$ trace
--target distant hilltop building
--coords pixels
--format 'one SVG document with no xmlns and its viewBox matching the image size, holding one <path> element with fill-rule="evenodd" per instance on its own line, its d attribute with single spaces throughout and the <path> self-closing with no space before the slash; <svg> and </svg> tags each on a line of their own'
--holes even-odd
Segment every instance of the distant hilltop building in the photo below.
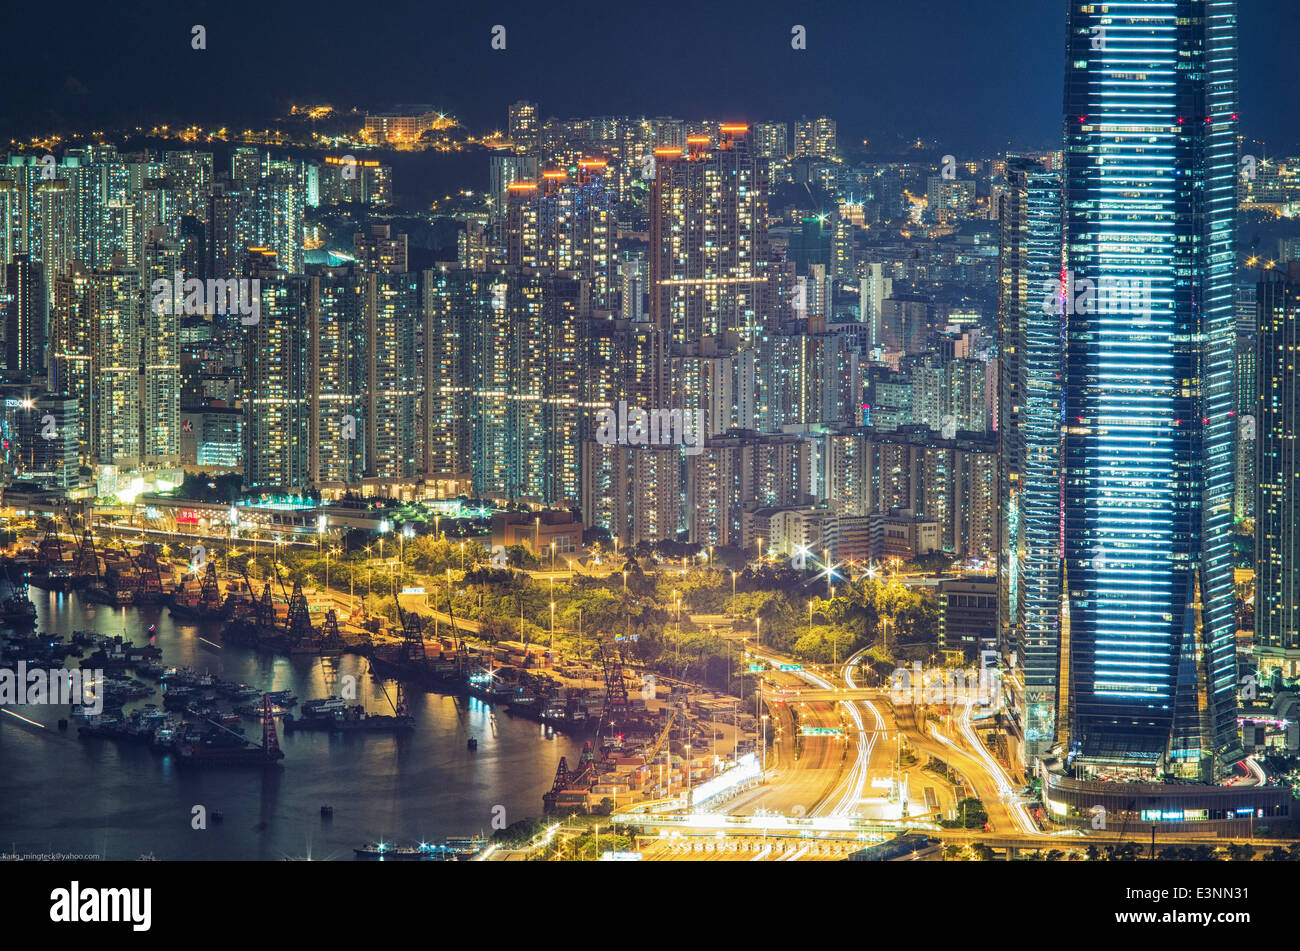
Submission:
<svg viewBox="0 0 1300 951">
<path fill-rule="evenodd" d="M 394 112 L 367 114 L 362 132 L 363 139 L 397 145 L 418 143 L 424 132 L 446 130 L 458 125 L 454 118 L 425 107 L 400 108 Z"/>
</svg>

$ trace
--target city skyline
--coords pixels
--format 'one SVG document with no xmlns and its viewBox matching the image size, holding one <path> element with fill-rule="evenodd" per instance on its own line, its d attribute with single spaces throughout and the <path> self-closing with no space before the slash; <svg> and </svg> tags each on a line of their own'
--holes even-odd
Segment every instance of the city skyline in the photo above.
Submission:
<svg viewBox="0 0 1300 951">
<path fill-rule="evenodd" d="M 919 137 L 949 151 L 1048 147 L 1059 131 L 1059 77 L 1064 51 L 1056 4 L 1030 0 L 955 4 L 944 0 L 893 6 L 880 2 L 807 11 L 764 0 L 738 16 L 728 9 L 669 4 L 672 15 L 566 16 L 564 5 L 541 8 L 514 2 L 499 3 L 490 14 L 469 8 L 438 10 L 411 3 L 386 7 L 386 23 L 425 24 L 427 29 L 338 30 L 350 7 L 328 3 L 306 20 L 277 7 L 256 7 L 257 30 L 248 28 L 246 3 L 205 8 L 187 18 L 162 5 L 138 4 L 112 11 L 80 0 L 62 25 L 60 67 L 37 47 L 20 45 L 0 66 L 0 82 L 23 91 L 0 131 L 5 136 L 173 122 L 219 125 L 270 119 L 297 103 L 325 101 L 377 111 L 405 102 L 430 102 L 482 133 L 498 127 L 501 104 L 527 97 L 540 103 L 545 115 L 708 115 L 753 122 L 829 112 L 838 118 L 852 143 L 868 137 L 886 152 Z M 1281 152 L 1300 144 L 1277 119 L 1300 109 L 1300 94 L 1285 71 L 1287 26 L 1300 26 L 1300 12 L 1285 0 L 1255 0 L 1241 8 L 1242 49 L 1243 133 Z M 591 84 L 550 68 L 549 50 L 618 44 L 621 29 L 633 29 L 648 57 L 644 67 Z M 112 77 L 88 67 L 103 60 L 100 37 L 117 36 Z M 385 65 L 375 77 L 336 64 L 359 53 Z M 15 10 L 15 35 L 40 29 L 40 9 Z M 203 24 L 212 40 L 207 51 L 191 50 L 191 25 Z M 810 43 L 804 51 L 790 48 L 794 25 L 805 26 Z M 495 25 L 507 26 L 506 50 L 490 47 Z M 241 69 L 220 72 L 222 58 L 237 57 Z M 743 64 L 760 60 L 769 68 L 755 71 Z M 1000 116 L 992 128 L 981 116 Z M 979 85 L 963 81 L 977 73 Z"/>
<path fill-rule="evenodd" d="M 17 854 L 260 860 L 296 855 L 382 861 L 1113 861 L 1300 860 L 1300 541 L 1295 444 L 1300 437 L 1300 144 L 1261 147 L 1253 123 L 1286 124 L 1295 89 L 1259 89 L 1296 59 L 1276 50 L 1300 14 L 1268 0 L 1011 0 L 998 6 L 927 1 L 795 13 L 759 0 L 749 7 L 644 11 L 317 9 L 312 17 L 229 7 L 72 16 L 64 53 L 34 43 L 65 78 L 7 117 L 19 132 L 0 156 L 0 757 L 0 834 Z M 116 44 L 114 77 L 83 54 L 94 28 Z M 57 691 L 75 671 L 82 701 Z"/>
</svg>

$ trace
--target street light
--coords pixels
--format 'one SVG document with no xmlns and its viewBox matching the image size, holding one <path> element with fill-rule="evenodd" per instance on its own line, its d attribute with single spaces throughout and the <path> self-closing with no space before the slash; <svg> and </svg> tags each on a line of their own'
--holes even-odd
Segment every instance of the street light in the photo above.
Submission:
<svg viewBox="0 0 1300 951">
<path fill-rule="evenodd" d="M 770 716 L 766 714 L 761 714 L 762 730 L 762 763 L 761 765 L 762 779 L 765 783 L 766 759 L 767 754 L 766 733 L 767 722 Z"/>
<path fill-rule="evenodd" d="M 688 741 L 684 747 L 686 755 L 687 767 L 686 809 L 690 810 L 691 804 L 691 786 L 692 774 L 691 751 L 691 745 Z"/>
<path fill-rule="evenodd" d="M 404 549 L 405 539 L 414 537 L 414 530 L 412 526 L 408 524 L 403 526 L 401 533 L 400 554 L 400 558 L 403 570 L 402 575 L 404 578 L 405 568 Z"/>
<path fill-rule="evenodd" d="M 674 589 L 673 594 L 676 607 L 675 654 L 675 665 L 680 663 L 680 608 L 681 604 L 679 592 Z"/>
<path fill-rule="evenodd" d="M 551 627 L 551 643 L 550 647 L 551 651 L 554 651 L 555 621 L 555 609 L 556 605 L 554 601 L 550 601 Z"/>
</svg>

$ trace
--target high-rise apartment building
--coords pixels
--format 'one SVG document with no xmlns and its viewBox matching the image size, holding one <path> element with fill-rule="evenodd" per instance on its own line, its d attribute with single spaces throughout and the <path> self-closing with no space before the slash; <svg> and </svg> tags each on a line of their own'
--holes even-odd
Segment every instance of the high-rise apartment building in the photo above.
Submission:
<svg viewBox="0 0 1300 951">
<path fill-rule="evenodd" d="M 673 345 L 693 343 L 709 337 L 721 340 L 730 332 L 748 339 L 758 329 L 767 255 L 766 227 L 767 191 L 764 174 L 753 152 L 746 125 L 722 125 L 723 141 L 715 148 L 704 142 L 689 142 L 685 148 L 656 148 L 650 199 L 649 291 L 651 319 Z"/>
<path fill-rule="evenodd" d="M 795 158 L 808 158 L 831 159 L 837 155 L 837 126 L 835 120 L 825 117 L 809 120 L 803 117 L 795 123 L 795 145 L 793 154 Z"/>
<path fill-rule="evenodd" d="M 524 154 L 534 152 L 538 144 L 540 125 L 537 103 L 521 100 L 510 105 L 508 112 L 507 135 L 517 153 Z"/>
<path fill-rule="evenodd" d="M 92 455 L 102 465 L 136 465 L 141 455 L 141 377 L 144 297 L 140 270 L 127 266 L 120 256 L 115 267 L 94 274 L 89 288 L 91 311 L 90 338 L 91 347 L 90 438 Z"/>
<path fill-rule="evenodd" d="M 310 445 L 312 395 L 309 391 L 311 352 L 311 278 L 289 274 L 275 267 L 275 256 L 267 252 L 251 253 L 245 272 L 248 280 L 259 280 L 260 311 L 257 323 L 241 328 L 245 340 L 241 398 L 246 416 L 242 428 L 245 486 L 249 488 L 303 489 L 311 482 Z"/>
<path fill-rule="evenodd" d="M 149 298 L 143 307 L 144 333 L 142 340 L 141 451 L 143 459 L 154 462 L 175 461 L 179 454 L 181 381 L 180 376 L 180 327 L 182 319 L 182 287 L 177 286 L 177 276 L 181 274 L 182 246 L 155 233 L 144 245 L 141 262 L 142 286 Z M 152 289 L 158 280 L 166 281 L 172 290 L 168 306 L 154 307 Z"/>
<path fill-rule="evenodd" d="M 585 367 L 590 306 L 587 285 L 581 278 L 517 268 L 486 272 L 458 270 L 425 271 L 426 466 L 431 475 L 470 475 L 475 493 L 488 498 L 534 500 L 548 505 L 580 500 L 580 442 L 595 417 Z"/>
<path fill-rule="evenodd" d="M 545 170 L 536 182 L 516 182 L 508 187 L 506 234 L 507 263 L 512 266 L 573 272 L 581 275 L 589 284 L 594 309 L 611 310 L 617 300 L 618 287 L 617 264 L 614 248 L 617 226 L 610 193 L 605 186 L 604 177 L 608 163 L 602 159 L 582 159 L 573 174 L 563 170 Z"/>
<path fill-rule="evenodd" d="M 45 368 L 46 283 L 43 264 L 32 261 L 29 254 L 16 254 L 5 266 L 5 286 L 9 298 L 4 310 L 5 368 L 13 373 L 31 376 L 43 373 Z"/>
</svg>

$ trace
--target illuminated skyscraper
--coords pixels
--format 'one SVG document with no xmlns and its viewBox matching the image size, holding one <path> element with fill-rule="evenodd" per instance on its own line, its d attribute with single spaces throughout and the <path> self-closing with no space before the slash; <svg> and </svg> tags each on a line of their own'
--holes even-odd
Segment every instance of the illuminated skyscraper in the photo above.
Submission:
<svg viewBox="0 0 1300 951">
<path fill-rule="evenodd" d="M 580 443 L 585 427 L 591 424 L 584 364 L 587 348 L 580 345 L 589 308 L 586 282 L 572 276 L 547 274 L 522 267 L 496 271 L 438 270 L 425 272 L 426 467 L 431 475 L 470 475 L 475 493 L 488 498 L 533 500 L 551 505 L 580 499 Z"/>
<path fill-rule="evenodd" d="M 100 464 L 137 465 L 141 451 L 141 383 L 143 291 L 139 269 L 128 266 L 120 255 L 113 268 L 93 275 L 91 293 L 92 360 L 91 429 L 92 453 Z"/>
<path fill-rule="evenodd" d="M 788 125 L 783 122 L 762 122 L 754 125 L 755 150 L 759 157 L 777 163 L 784 163 L 789 156 Z"/>
<path fill-rule="evenodd" d="M 1055 740 L 1060 656 L 1060 520 L 1061 316 L 1051 290 L 1059 281 L 1061 257 L 1061 177 L 1037 161 L 1015 157 L 1007 161 L 1007 185 L 1000 211 L 998 436 L 1002 483 L 999 576 L 1000 637 L 1003 651 L 1013 655 L 1023 676 L 1012 681 L 1018 687 L 1023 681 L 1023 695 L 1016 698 L 1023 715 L 1025 761 L 1030 764 L 1049 750 Z"/>
<path fill-rule="evenodd" d="M 1259 319 L 1257 329 L 1258 396 L 1254 414 L 1256 439 L 1255 608 L 1255 651 L 1262 670 L 1280 669 L 1288 679 L 1300 674 L 1300 510 L 1300 375 L 1295 364 L 1300 338 L 1300 262 L 1290 262 L 1284 271 L 1267 272 L 1259 286 Z"/>
<path fill-rule="evenodd" d="M 575 272 L 582 275 L 590 284 L 593 308 L 611 310 L 617 298 L 618 283 L 614 247 L 617 229 L 611 198 L 603 180 L 608 163 L 602 159 L 583 159 L 573 174 L 563 170 L 545 170 L 537 182 L 517 182 L 508 187 L 506 234 L 507 264 L 516 266 Z"/>
<path fill-rule="evenodd" d="M 490 221 L 495 224 L 504 220 L 508 210 L 508 201 L 511 185 L 517 182 L 536 182 L 538 178 L 538 161 L 536 156 L 519 156 L 507 153 L 491 155 L 489 162 Z"/>
<path fill-rule="evenodd" d="M 240 328 L 244 336 L 244 371 L 241 391 L 246 420 L 242 429 L 246 487 L 301 489 L 310 482 L 309 454 L 311 398 L 309 394 L 311 279 L 277 270 L 273 253 L 260 252 L 250 256 L 246 277 L 259 280 L 260 312 L 257 323 Z"/>
<path fill-rule="evenodd" d="M 721 340 L 728 333 L 750 334 L 757 324 L 767 251 L 766 229 L 767 201 L 765 177 L 749 141 L 747 126 L 723 125 L 721 146 L 689 141 L 686 148 L 668 147 L 654 149 L 655 173 L 651 187 L 649 269 L 651 319 L 674 345 L 698 342 L 707 336 Z"/>
<path fill-rule="evenodd" d="M 366 368 L 368 416 L 370 420 L 368 442 L 372 449 L 367 460 L 367 475 L 379 478 L 412 479 L 419 473 L 421 457 L 418 418 L 421 379 L 417 357 L 418 332 L 421 321 L 420 295 L 416 275 L 404 271 L 367 275 L 373 298 L 373 311 L 367 325 L 369 343 Z"/>
<path fill-rule="evenodd" d="M 47 354 L 49 392 L 72 397 L 76 406 L 75 422 L 79 456 L 86 461 L 92 451 L 92 410 L 96 404 L 92 399 L 95 388 L 94 358 L 95 354 L 95 306 L 99 275 L 74 268 L 72 273 L 56 278 L 54 300 L 50 309 L 50 330 Z"/>
<path fill-rule="evenodd" d="M 813 158 L 830 159 L 837 155 L 837 126 L 835 120 L 825 117 L 821 117 L 811 120 L 802 118 L 795 123 L 795 139 L 794 158 Z"/>
<path fill-rule="evenodd" d="M 274 251 L 280 268 L 293 275 L 302 271 L 303 219 L 305 204 L 305 189 L 300 169 L 281 162 L 273 166 L 257 181 L 248 185 L 243 193 L 238 220 L 238 235 L 244 244 L 240 251 L 252 247 L 264 247 Z"/>
<path fill-rule="evenodd" d="M 141 397 L 141 452 L 146 459 L 154 461 L 174 461 L 179 454 L 180 416 L 180 357 L 181 289 L 176 287 L 175 275 L 181 272 L 181 244 L 154 236 L 144 245 L 142 265 L 142 287 L 147 291 L 161 278 L 172 284 L 173 297 L 170 307 L 152 307 L 152 295 L 144 307 L 143 366 L 143 391 Z"/>
<path fill-rule="evenodd" d="M 26 376 L 39 375 L 45 368 L 45 336 L 46 284 L 43 266 L 38 262 L 33 262 L 28 254 L 17 254 L 5 267 L 6 276 L 5 283 L 9 297 L 5 310 L 4 328 L 6 349 L 5 354 L 5 369 Z"/>
<path fill-rule="evenodd" d="M 164 151 L 165 180 L 167 188 L 172 194 L 173 212 L 177 218 L 187 215 L 202 216 L 206 209 L 207 199 L 213 176 L 213 155 L 207 152 L 187 151 Z"/>
<path fill-rule="evenodd" d="M 1064 222 L 1065 262 L 1064 555 L 1068 604 L 1068 751 L 1082 763 L 1203 779 L 1218 775 L 1241 754 L 1237 735 L 1234 593 L 1231 556 L 1233 319 L 1237 103 L 1236 0 L 1168 0 L 1103 4 L 1071 0 L 1067 51 Z"/>
<path fill-rule="evenodd" d="M 373 317 L 373 277 L 342 268 L 325 270 L 312 277 L 310 344 L 310 481 L 323 486 L 358 484 L 366 473 L 365 459 L 370 446 L 371 414 L 365 404 L 368 325 Z"/>
<path fill-rule="evenodd" d="M 509 107 L 507 134 L 516 152 L 523 154 L 535 151 L 538 141 L 540 125 L 537 107 L 535 103 L 522 100 L 514 103 Z"/>
</svg>

